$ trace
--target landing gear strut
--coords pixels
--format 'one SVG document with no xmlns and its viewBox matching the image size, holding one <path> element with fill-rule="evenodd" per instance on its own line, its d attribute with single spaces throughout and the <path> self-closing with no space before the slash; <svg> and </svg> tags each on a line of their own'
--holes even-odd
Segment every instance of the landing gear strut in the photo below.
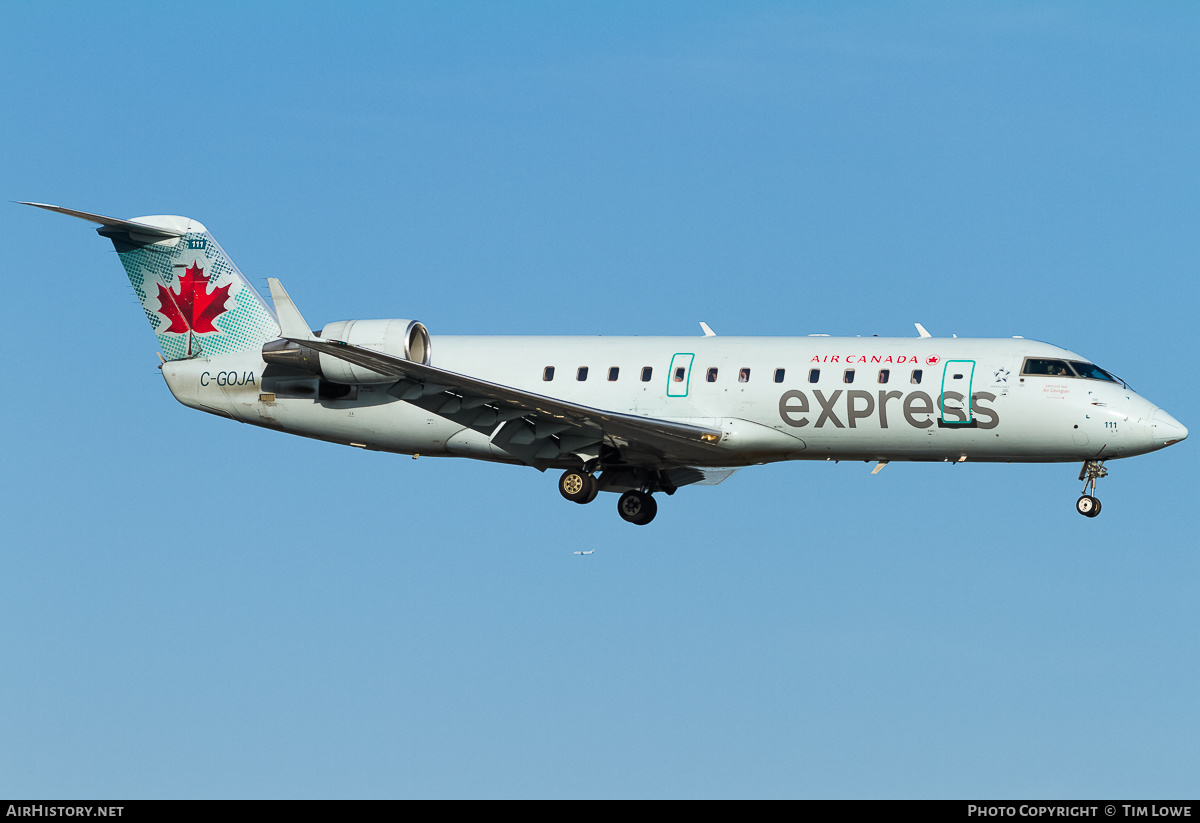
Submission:
<svg viewBox="0 0 1200 823">
<path fill-rule="evenodd" d="M 1089 460 L 1084 462 L 1078 480 L 1086 482 L 1081 496 L 1076 503 L 1076 508 L 1079 513 L 1088 517 L 1095 517 L 1101 512 L 1101 502 L 1094 496 L 1097 480 L 1107 476 L 1108 472 L 1103 465 L 1104 461 L 1096 460 Z"/>
</svg>

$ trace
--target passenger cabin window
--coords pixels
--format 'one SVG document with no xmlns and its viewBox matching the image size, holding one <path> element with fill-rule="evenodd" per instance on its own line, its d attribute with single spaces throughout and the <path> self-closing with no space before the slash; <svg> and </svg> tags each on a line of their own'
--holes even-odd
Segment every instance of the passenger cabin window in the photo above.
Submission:
<svg viewBox="0 0 1200 823">
<path fill-rule="evenodd" d="M 543 376 L 543 381 L 549 382 L 553 380 L 555 371 L 555 367 L 551 366 L 544 367 Z"/>
<path fill-rule="evenodd" d="M 652 367 L 646 365 L 641 371 L 641 382 L 650 382 L 652 375 Z"/>
<path fill-rule="evenodd" d="M 890 369 L 880 369 L 878 377 L 878 382 L 881 384 L 885 384 L 888 382 L 890 375 Z"/>
<path fill-rule="evenodd" d="M 1073 377 L 1074 375 L 1065 361 L 1049 359 L 1028 358 L 1021 373 L 1025 375 Z"/>
<path fill-rule="evenodd" d="M 716 382 L 718 373 L 718 367 L 711 367 L 707 369 L 706 377 L 706 381 L 711 383 Z"/>
<path fill-rule="evenodd" d="M 586 381 L 588 376 L 589 367 L 579 367 L 577 373 L 577 381 Z"/>
<path fill-rule="evenodd" d="M 853 383 L 855 374 L 855 369 L 847 369 L 844 373 L 844 383 L 848 384 Z"/>
<path fill-rule="evenodd" d="M 810 369 L 808 379 L 809 383 L 815 384 L 819 381 L 820 373 L 820 369 L 814 369 Z"/>
<path fill-rule="evenodd" d="M 912 370 L 911 379 L 911 384 L 920 384 L 922 380 L 923 370 L 919 369 Z"/>
<path fill-rule="evenodd" d="M 608 374 L 608 381 L 613 382 L 618 381 L 619 371 L 619 367 L 610 367 Z"/>
<path fill-rule="evenodd" d="M 739 371 L 738 382 L 742 383 L 746 383 L 749 381 L 750 373 L 750 368 L 743 367 Z"/>
<path fill-rule="evenodd" d="M 774 373 L 774 383 L 783 383 L 785 376 L 785 369 L 781 368 L 777 368 Z"/>
<path fill-rule="evenodd" d="M 673 381 L 679 383 L 684 382 L 686 374 L 686 367 L 677 367 L 674 372 Z"/>
</svg>

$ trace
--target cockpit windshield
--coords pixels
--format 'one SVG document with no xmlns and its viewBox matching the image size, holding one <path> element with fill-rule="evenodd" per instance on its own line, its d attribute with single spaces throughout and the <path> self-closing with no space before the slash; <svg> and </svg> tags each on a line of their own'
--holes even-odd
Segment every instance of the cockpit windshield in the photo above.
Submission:
<svg viewBox="0 0 1200 823">
<path fill-rule="evenodd" d="M 1094 364 L 1081 361 L 1067 361 L 1054 359 L 1032 358 L 1027 358 L 1022 369 L 1021 375 L 1047 376 L 1088 379 L 1114 383 L 1130 388 L 1124 381 L 1102 369 Z"/>
<path fill-rule="evenodd" d="M 1069 377 L 1075 376 L 1065 361 L 1060 360 L 1028 358 L 1022 371 L 1022 375 L 1043 375 Z"/>
<path fill-rule="evenodd" d="M 1111 382 L 1120 382 L 1106 371 L 1093 364 L 1079 361 L 1070 361 L 1070 364 L 1080 377 Z"/>
</svg>

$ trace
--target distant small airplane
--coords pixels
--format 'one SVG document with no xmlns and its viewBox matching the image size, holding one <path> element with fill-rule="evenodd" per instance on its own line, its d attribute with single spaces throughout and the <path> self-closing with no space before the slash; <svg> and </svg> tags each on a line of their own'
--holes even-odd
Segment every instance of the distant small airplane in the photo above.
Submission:
<svg viewBox="0 0 1200 823">
<path fill-rule="evenodd" d="M 593 554 L 595 550 L 579 551 L 574 551 L 573 554 L 576 555 L 589 555 Z"/>
<path fill-rule="evenodd" d="M 602 491 L 619 492 L 618 513 L 628 522 L 644 526 L 657 514 L 656 491 L 670 495 L 684 485 L 719 483 L 740 467 L 787 460 L 862 460 L 882 466 L 893 461 L 1082 462 L 1077 511 L 1092 518 L 1101 511 L 1095 483 L 1107 474 L 1104 461 L 1148 453 L 1185 440 L 1188 429 L 1113 375 L 1071 351 L 1027 339 L 932 338 L 918 323 L 919 338 L 850 337 L 720 338 L 704 323 L 702 337 L 431 337 L 423 323 L 409 320 L 339 320 L 313 332 L 277 279 L 268 278 L 274 310 L 260 297 L 202 224 L 180 216 L 149 216 L 125 220 L 43 204 L 26 204 L 101 224 L 98 233 L 112 241 L 162 348 L 162 373 L 172 394 L 184 405 L 241 422 L 360 448 L 413 455 L 456 456 L 562 471 L 558 490 L 567 500 L 588 504 Z"/>
</svg>

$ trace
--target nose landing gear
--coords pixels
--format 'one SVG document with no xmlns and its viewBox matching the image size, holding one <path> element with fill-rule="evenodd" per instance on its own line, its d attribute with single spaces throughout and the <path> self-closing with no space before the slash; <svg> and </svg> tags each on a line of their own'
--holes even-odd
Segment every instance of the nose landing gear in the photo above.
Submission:
<svg viewBox="0 0 1200 823">
<path fill-rule="evenodd" d="M 1089 517 L 1096 517 L 1100 512 L 1101 508 L 1101 504 L 1099 500 L 1093 496 L 1083 495 L 1077 500 L 1076 507 L 1078 512 L 1083 515 Z"/>
<path fill-rule="evenodd" d="M 1079 478 L 1080 481 L 1085 481 L 1083 492 L 1076 504 L 1077 511 L 1082 515 L 1089 517 L 1096 517 L 1101 512 L 1101 503 L 1094 495 L 1097 480 L 1107 476 L 1108 472 L 1103 465 L 1104 461 L 1098 460 L 1089 460 L 1084 462 Z"/>
</svg>

